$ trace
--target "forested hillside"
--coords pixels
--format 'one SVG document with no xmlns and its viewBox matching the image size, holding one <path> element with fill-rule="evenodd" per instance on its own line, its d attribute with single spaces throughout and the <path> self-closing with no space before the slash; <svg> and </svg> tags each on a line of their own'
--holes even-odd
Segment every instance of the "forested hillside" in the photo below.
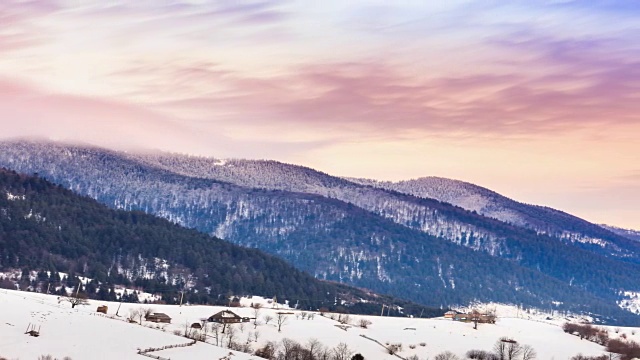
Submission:
<svg viewBox="0 0 640 360">
<path fill-rule="evenodd" d="M 116 152 L 92 147 L 30 142 L 0 142 L 0 163 L 26 173 L 37 173 L 57 183 L 115 208 L 144 211 L 239 244 L 264 250 L 319 278 L 338 281 L 405 298 L 425 304 L 443 307 L 475 301 L 500 301 L 538 307 L 589 312 L 635 321 L 636 316 L 620 310 L 617 304 L 624 292 L 639 292 L 637 280 L 640 270 L 632 259 L 637 253 L 609 242 L 603 244 L 565 241 L 493 219 L 441 202 L 357 184 L 308 169 L 274 162 L 228 161 L 168 155 L 155 156 Z"/>
<path fill-rule="evenodd" d="M 243 248 L 138 211 L 111 210 L 89 198 L 76 195 L 67 190 L 36 177 L 21 175 L 0 168 L 0 270 L 20 269 L 69 273 L 73 276 L 88 277 L 107 287 L 115 284 L 141 287 L 148 292 L 162 294 L 165 301 L 171 303 L 178 298 L 178 291 L 187 289 L 186 300 L 197 303 L 227 303 L 229 295 L 262 295 L 300 303 L 304 307 L 335 307 L 342 304 L 358 312 L 378 312 L 378 303 L 397 304 L 410 313 L 422 311 L 422 307 L 398 300 L 341 285 L 321 281 L 293 268 L 282 260 L 253 249 Z M 439 314 L 440 310 L 426 309 L 427 314 Z M 363 298 L 372 304 L 357 303 Z"/>
</svg>

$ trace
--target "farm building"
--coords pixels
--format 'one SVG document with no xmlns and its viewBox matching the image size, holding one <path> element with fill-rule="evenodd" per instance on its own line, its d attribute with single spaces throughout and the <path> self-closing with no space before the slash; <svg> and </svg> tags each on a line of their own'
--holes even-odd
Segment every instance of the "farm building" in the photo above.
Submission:
<svg viewBox="0 0 640 360">
<path fill-rule="evenodd" d="M 145 320 L 152 322 L 161 323 L 171 323 L 171 316 L 170 318 L 167 314 L 161 313 L 151 313 L 145 317 Z"/>
<path fill-rule="evenodd" d="M 452 310 L 447 312 L 444 314 L 445 319 L 446 318 L 452 318 L 456 315 L 459 314 L 455 311 Z"/>
<path fill-rule="evenodd" d="M 234 323 L 249 322 L 250 318 L 246 317 L 242 317 L 228 310 L 224 310 L 211 316 L 206 320 L 209 322 L 213 322 L 226 324 L 230 323 Z"/>
</svg>

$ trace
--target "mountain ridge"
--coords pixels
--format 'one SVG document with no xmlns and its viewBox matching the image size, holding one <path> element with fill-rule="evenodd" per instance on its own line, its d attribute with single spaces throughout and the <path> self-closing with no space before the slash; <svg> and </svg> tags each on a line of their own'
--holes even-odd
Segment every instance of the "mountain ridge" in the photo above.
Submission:
<svg viewBox="0 0 640 360">
<path fill-rule="evenodd" d="M 620 261 L 620 256 L 608 256 L 565 242 L 473 213 L 438 201 L 356 184 L 334 177 L 327 178 L 308 168 L 291 167 L 270 161 L 225 161 L 224 166 L 210 167 L 211 160 L 185 161 L 187 157 L 162 154 L 160 160 L 143 155 L 55 144 L 15 143 L 0 143 L 0 163 L 28 173 L 36 172 L 75 191 L 95 198 L 112 207 L 143 210 L 246 246 L 257 247 L 280 257 L 318 277 L 341 281 L 423 302 L 429 299 L 436 306 L 477 300 L 516 300 L 531 305 L 552 307 L 551 302 L 562 302 L 588 312 L 585 302 L 614 314 L 622 291 L 635 291 L 637 265 Z M 483 279 L 475 282 L 467 275 L 475 272 L 474 267 L 486 273 Z M 288 187 L 291 191 L 268 189 L 275 186 Z M 168 171 L 174 164 L 179 164 L 177 171 Z M 496 266 L 494 270 L 484 266 L 482 262 Z M 276 166 L 279 172 L 264 172 Z M 416 285 L 403 286 L 399 281 Z M 431 233 L 421 228 L 428 225 Z M 234 180 L 235 185 L 222 180 Z M 300 168 L 303 175 L 295 176 Z"/>
</svg>

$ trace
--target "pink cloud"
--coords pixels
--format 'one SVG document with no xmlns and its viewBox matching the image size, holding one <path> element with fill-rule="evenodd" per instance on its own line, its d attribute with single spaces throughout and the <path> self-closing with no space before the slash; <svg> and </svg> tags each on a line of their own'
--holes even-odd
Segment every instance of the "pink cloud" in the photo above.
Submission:
<svg viewBox="0 0 640 360">
<path fill-rule="evenodd" d="M 631 53 L 622 52 L 615 56 L 589 48 L 599 43 L 538 38 L 528 42 L 511 43 L 512 51 L 529 54 L 534 60 L 517 64 L 520 69 L 532 70 L 498 74 L 480 72 L 452 77 L 409 75 L 392 65 L 382 62 L 362 62 L 315 64 L 297 67 L 286 73 L 263 78 L 251 77 L 208 65 L 178 66 L 174 68 L 148 69 L 159 82 L 171 79 L 179 86 L 182 82 L 185 87 L 183 94 L 190 94 L 189 87 L 208 87 L 213 91 L 164 102 L 166 108 L 197 110 L 209 119 L 222 110 L 233 113 L 238 121 L 247 123 L 267 121 L 317 126 L 330 125 L 356 125 L 391 133 L 395 131 L 416 130 L 460 133 L 509 134 L 518 135 L 551 132 L 619 124 L 635 125 L 639 123 L 640 105 L 639 92 L 640 64 Z"/>
</svg>

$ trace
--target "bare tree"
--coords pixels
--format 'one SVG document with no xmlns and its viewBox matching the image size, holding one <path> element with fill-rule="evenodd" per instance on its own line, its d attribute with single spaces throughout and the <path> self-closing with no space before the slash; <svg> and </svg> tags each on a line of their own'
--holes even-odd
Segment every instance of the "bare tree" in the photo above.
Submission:
<svg viewBox="0 0 640 360">
<path fill-rule="evenodd" d="M 323 346 L 317 339 L 313 338 L 312 338 L 307 341 L 307 348 L 309 352 L 311 359 L 316 359 L 318 355 L 317 354 L 321 351 Z"/>
<path fill-rule="evenodd" d="M 82 306 L 89 305 L 86 294 L 82 293 L 78 293 L 73 296 L 66 296 L 62 297 L 59 301 L 68 302 L 71 304 L 72 308 L 74 308 L 79 305 Z"/>
<path fill-rule="evenodd" d="M 478 323 L 480 322 L 481 316 L 480 312 L 477 310 L 475 309 L 471 311 L 470 317 L 471 315 L 471 320 L 474 324 L 474 329 L 478 330 L 477 329 Z"/>
<path fill-rule="evenodd" d="M 129 322 L 134 323 L 132 322 L 136 322 L 136 318 L 138 317 L 139 310 L 137 309 L 129 309 L 129 313 L 127 318 Z"/>
<path fill-rule="evenodd" d="M 282 350 L 279 355 L 279 359 L 280 358 L 287 360 L 293 359 L 297 359 L 301 348 L 300 344 L 294 340 L 286 338 L 282 338 L 281 345 Z"/>
<path fill-rule="evenodd" d="M 145 319 L 145 310 L 143 309 L 138 309 L 136 313 L 137 313 L 138 319 L 141 326 L 142 324 L 142 320 Z"/>
<path fill-rule="evenodd" d="M 271 315 L 267 314 L 263 316 L 263 318 L 265 322 L 265 324 L 269 324 L 270 321 L 274 319 L 273 318 Z"/>
<path fill-rule="evenodd" d="M 254 329 L 256 329 L 259 323 L 259 316 L 261 312 L 262 304 L 256 303 L 252 305 L 253 312 L 254 322 L 253 320 Z"/>
<path fill-rule="evenodd" d="M 507 337 L 503 337 L 496 342 L 494 346 L 494 351 L 500 360 L 515 360 L 522 352 L 522 346 L 516 341 Z"/>
<path fill-rule="evenodd" d="M 187 338 L 191 338 L 191 333 L 190 322 L 187 320 L 186 320 L 184 325 L 184 329 L 183 336 Z M 143 316 L 144 312 L 142 311 L 138 312 L 141 313 Z"/>
<path fill-rule="evenodd" d="M 281 327 L 287 323 L 288 316 L 285 314 L 281 312 L 278 312 L 276 317 L 276 321 L 278 326 L 278 332 L 281 332 Z"/>
<path fill-rule="evenodd" d="M 350 359 L 353 352 L 351 351 L 346 343 L 339 343 L 333 350 L 333 356 L 334 360 L 348 360 Z"/>
<path fill-rule="evenodd" d="M 211 326 L 211 331 L 212 335 L 210 335 L 214 338 L 216 347 L 217 346 L 220 346 L 221 340 L 221 328 L 220 330 L 221 325 L 218 323 L 213 323 L 209 326 Z"/>
<path fill-rule="evenodd" d="M 513 342 L 508 344 L 507 351 L 507 360 L 516 360 L 522 352 L 522 346 L 516 342 Z"/>
<path fill-rule="evenodd" d="M 228 348 L 232 348 L 234 344 L 234 342 L 233 340 L 235 339 L 236 331 L 234 327 L 233 326 L 229 326 L 227 332 L 227 346 Z"/>
<path fill-rule="evenodd" d="M 522 360 L 532 360 L 536 359 L 537 355 L 536 351 L 529 345 L 524 345 L 522 348 Z"/>
<path fill-rule="evenodd" d="M 254 341 L 257 342 L 258 342 L 259 336 L 260 336 L 260 332 L 256 330 L 256 332 L 255 330 L 253 334 L 254 338 Z"/>
</svg>

